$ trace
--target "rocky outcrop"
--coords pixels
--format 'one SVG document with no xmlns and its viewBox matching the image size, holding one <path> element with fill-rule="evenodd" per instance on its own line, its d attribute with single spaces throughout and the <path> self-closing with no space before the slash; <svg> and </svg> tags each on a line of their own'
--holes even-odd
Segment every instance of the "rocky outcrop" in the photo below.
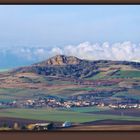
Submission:
<svg viewBox="0 0 140 140">
<path fill-rule="evenodd" d="M 47 60 L 37 64 L 38 65 L 45 65 L 43 66 L 48 65 L 66 65 L 79 64 L 81 60 L 73 56 L 58 55 L 56 55 L 56 56 L 51 58 Z"/>
</svg>

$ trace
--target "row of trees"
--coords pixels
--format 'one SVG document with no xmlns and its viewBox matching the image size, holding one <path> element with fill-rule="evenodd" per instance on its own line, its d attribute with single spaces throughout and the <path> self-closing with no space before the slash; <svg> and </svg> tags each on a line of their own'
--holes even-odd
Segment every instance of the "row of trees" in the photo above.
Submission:
<svg viewBox="0 0 140 140">
<path fill-rule="evenodd" d="M 9 123 L 4 122 L 1 127 L 6 128 L 10 128 L 14 130 L 25 130 L 26 128 L 26 126 L 24 125 L 20 126 L 17 122 L 14 123 L 12 127 L 8 124 Z"/>
</svg>

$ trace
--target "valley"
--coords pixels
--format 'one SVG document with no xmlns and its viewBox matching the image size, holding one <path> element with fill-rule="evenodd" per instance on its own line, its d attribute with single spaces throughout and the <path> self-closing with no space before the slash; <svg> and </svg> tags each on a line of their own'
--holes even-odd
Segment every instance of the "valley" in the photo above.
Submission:
<svg viewBox="0 0 140 140">
<path fill-rule="evenodd" d="M 57 122 L 62 122 L 67 121 L 80 124 L 100 120 L 118 120 L 136 121 L 140 122 L 140 63 L 136 62 L 119 61 L 101 60 L 92 61 L 84 60 L 79 59 L 75 57 L 60 55 L 56 56 L 42 62 L 34 64 L 30 66 L 17 68 L 6 71 L 0 71 L 0 117 L 9 117 L 16 118 L 41 120 Z"/>
</svg>

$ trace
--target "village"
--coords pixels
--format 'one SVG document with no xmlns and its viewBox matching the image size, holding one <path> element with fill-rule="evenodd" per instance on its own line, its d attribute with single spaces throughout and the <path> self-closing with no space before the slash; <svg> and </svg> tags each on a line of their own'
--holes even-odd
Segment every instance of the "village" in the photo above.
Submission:
<svg viewBox="0 0 140 140">
<path fill-rule="evenodd" d="M 140 105 L 139 101 L 135 100 L 124 101 L 124 100 L 120 102 L 116 102 L 108 100 L 98 99 L 94 98 L 93 100 L 92 98 L 87 100 L 86 98 L 81 100 L 76 98 L 74 99 L 70 99 L 64 100 L 64 99 L 53 96 L 48 96 L 47 98 L 43 97 L 40 97 L 36 99 L 14 100 L 16 101 L 8 102 L 0 102 L 0 108 L 21 108 L 32 109 L 45 108 L 64 109 L 69 109 L 77 107 L 90 107 L 94 106 L 96 107 L 105 108 L 107 107 L 111 109 L 140 109 Z M 24 120 L 19 120 L 19 124 L 18 121 L 18 120 L 11 122 L 11 120 L 10 119 L 10 123 L 6 123 L 2 124 L 1 123 L 0 130 L 12 131 L 52 131 L 56 130 L 55 131 L 65 128 L 74 127 L 72 126 L 76 125 L 68 121 L 62 122 L 58 124 L 59 123 L 53 122 L 32 122 L 34 121 L 29 122 Z M 23 125 L 22 123 L 23 121 Z"/>
<path fill-rule="evenodd" d="M 83 98 L 85 99 L 81 98 L 79 100 L 78 96 L 77 98 L 72 98 L 66 99 L 60 98 L 53 96 L 49 96 L 46 98 L 40 97 L 36 99 L 29 99 L 21 100 L 17 100 L 6 102 L 0 102 L 0 108 L 36 108 L 34 109 L 41 108 L 55 108 L 68 109 L 76 107 L 87 107 L 94 106 L 103 107 L 107 107 L 117 109 L 131 109 L 136 108 L 140 109 L 140 101 L 138 100 L 130 99 L 128 100 L 124 99 L 120 101 L 113 100 L 104 98 L 89 98 L 91 99 Z"/>
</svg>

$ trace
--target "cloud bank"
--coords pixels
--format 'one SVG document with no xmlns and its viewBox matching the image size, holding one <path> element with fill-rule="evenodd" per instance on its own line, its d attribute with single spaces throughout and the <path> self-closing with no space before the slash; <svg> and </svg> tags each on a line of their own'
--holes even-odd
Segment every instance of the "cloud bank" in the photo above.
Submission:
<svg viewBox="0 0 140 140">
<path fill-rule="evenodd" d="M 84 42 L 78 45 L 69 45 L 62 48 L 56 47 L 51 49 L 49 53 L 50 55 L 63 54 L 68 55 L 75 56 L 82 59 L 95 60 L 117 60 L 124 61 L 122 60 L 131 61 L 136 61 L 140 62 L 140 44 L 136 44 L 129 42 L 131 41 L 127 41 L 125 42 L 121 42 L 123 43 L 118 42 L 118 43 L 109 44 L 109 42 L 105 42 L 102 44 L 97 44 L 99 43 L 93 44 L 92 44 L 89 42 Z"/>
<path fill-rule="evenodd" d="M 73 55 L 83 59 L 96 60 L 102 59 L 105 60 L 118 60 L 135 61 L 140 61 L 140 44 L 136 44 L 129 42 L 131 41 L 125 41 L 127 42 L 109 44 L 109 42 L 105 42 L 102 44 L 92 44 L 88 42 L 85 42 L 75 46 L 73 45 L 66 46 L 62 49 L 58 48 L 54 50 L 58 50 L 58 53 L 62 52 L 64 54 L 69 55 Z"/>
<path fill-rule="evenodd" d="M 36 62 L 41 61 L 50 57 L 60 54 L 62 54 L 70 56 L 75 56 L 82 59 L 95 60 L 117 60 L 124 61 L 122 60 L 129 61 L 133 61 L 140 62 L 140 44 L 133 43 L 129 41 L 125 41 L 127 42 L 121 42 L 110 44 L 109 42 L 105 42 L 101 44 L 97 43 L 96 44 L 92 44 L 89 42 L 84 42 L 77 45 L 69 45 L 61 47 L 33 47 L 27 46 L 29 47 L 23 47 L 19 46 L 15 47 L 8 47 L 6 48 L 4 47 L 0 49 L 0 68 L 1 66 L 1 65 L 7 63 L 8 66 L 10 62 L 12 65 L 11 61 L 18 64 L 19 63 L 24 65 Z"/>
</svg>

